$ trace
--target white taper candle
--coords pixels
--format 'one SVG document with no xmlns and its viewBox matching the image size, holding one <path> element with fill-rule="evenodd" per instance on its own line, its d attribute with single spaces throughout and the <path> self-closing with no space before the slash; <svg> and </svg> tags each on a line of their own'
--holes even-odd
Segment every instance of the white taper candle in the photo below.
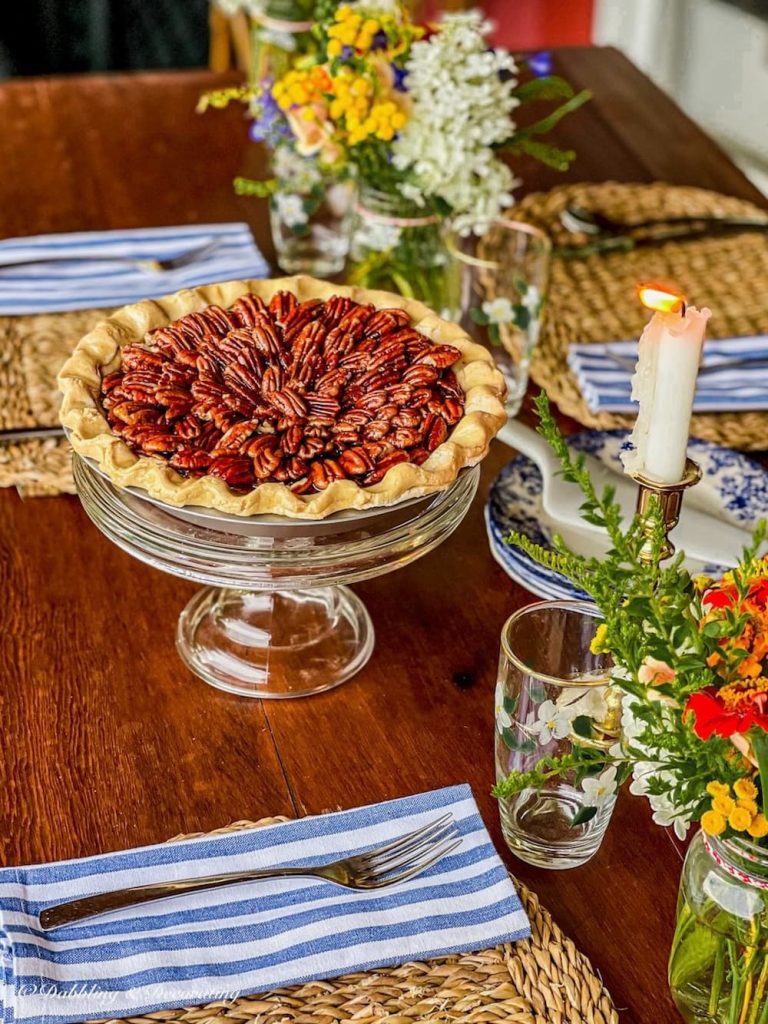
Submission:
<svg viewBox="0 0 768 1024">
<path fill-rule="evenodd" d="M 632 379 L 632 398 L 639 402 L 638 416 L 631 439 L 632 448 L 621 455 L 627 472 L 638 472 L 659 483 L 675 483 L 682 479 L 685 464 L 694 396 L 706 325 L 711 313 L 709 309 L 686 308 L 682 302 L 678 312 L 655 312 L 640 338 L 636 369 Z"/>
</svg>

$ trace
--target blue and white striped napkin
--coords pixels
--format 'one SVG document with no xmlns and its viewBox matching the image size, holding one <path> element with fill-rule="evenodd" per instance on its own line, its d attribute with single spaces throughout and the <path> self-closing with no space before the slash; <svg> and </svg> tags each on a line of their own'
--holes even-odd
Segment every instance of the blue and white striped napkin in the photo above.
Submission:
<svg viewBox="0 0 768 1024">
<path fill-rule="evenodd" d="M 699 375 L 693 408 L 695 412 L 755 411 L 768 409 L 768 335 L 705 341 L 702 368 L 708 371 Z M 618 341 L 604 344 L 577 344 L 570 347 L 567 363 L 576 378 L 585 401 L 592 412 L 637 413 L 637 404 L 630 399 L 630 379 L 637 356 L 637 341 Z M 735 360 L 745 360 L 744 365 L 735 367 L 722 365 Z"/>
<path fill-rule="evenodd" d="M 268 277 L 269 267 L 259 250 L 247 225 L 242 222 L 54 234 L 0 240 L 0 316 L 116 306 L 169 294 L 182 288 L 240 278 Z M 134 259 L 168 259 L 215 242 L 214 249 L 180 268 L 161 272 L 144 270 L 119 261 L 118 257 Z M 44 261 L 13 266 L 14 261 L 23 259 Z M 96 255 L 117 258 L 106 260 L 87 259 Z"/>
<path fill-rule="evenodd" d="M 128 1016 L 196 1004 L 451 952 L 479 949 L 530 935 L 529 924 L 508 874 L 493 847 L 468 786 L 462 785 L 349 811 L 302 819 L 279 825 L 40 866 L 0 869 L 0 939 L 3 965 L 2 1020 L 7 1024 L 64 1024 L 97 1018 Z M 296 879 L 263 881 L 154 903 L 46 934 L 39 929 L 38 914 L 45 907 L 81 896 L 124 887 L 270 866 L 315 864 L 381 845 L 432 821 L 450 809 L 462 835 L 461 846 L 422 875 L 385 891 L 355 893 L 321 881 Z"/>
</svg>

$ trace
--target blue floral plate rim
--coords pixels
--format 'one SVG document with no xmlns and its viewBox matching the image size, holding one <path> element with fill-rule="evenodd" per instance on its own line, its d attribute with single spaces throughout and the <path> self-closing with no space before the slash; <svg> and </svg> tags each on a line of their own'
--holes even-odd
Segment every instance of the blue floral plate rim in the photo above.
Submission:
<svg viewBox="0 0 768 1024">
<path fill-rule="evenodd" d="M 513 527 L 544 546 L 552 546 L 537 514 L 541 509 L 541 473 L 530 458 L 519 453 L 504 466 L 492 484 L 484 514 L 490 549 L 495 559 L 514 580 L 539 596 L 584 599 L 588 596 L 561 575 L 539 564 L 524 552 L 504 543 L 504 538 Z M 768 516 L 768 471 L 743 453 L 695 438 L 689 442 L 689 454 L 701 465 L 703 481 L 700 487 L 708 487 L 712 494 L 712 501 L 728 520 L 746 528 L 753 527 L 760 516 Z M 596 456 L 608 464 L 619 465 L 619 454 L 629 435 L 627 431 L 585 431 L 570 436 L 567 441 L 577 450 Z"/>
</svg>

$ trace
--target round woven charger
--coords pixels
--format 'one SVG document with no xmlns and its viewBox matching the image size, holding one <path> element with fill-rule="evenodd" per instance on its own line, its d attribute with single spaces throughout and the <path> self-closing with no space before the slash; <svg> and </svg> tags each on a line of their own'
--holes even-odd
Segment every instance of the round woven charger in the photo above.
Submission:
<svg viewBox="0 0 768 1024">
<path fill-rule="evenodd" d="M 472 953 L 459 954 L 280 989 L 231 1001 L 100 1022 L 94 1024 L 155 1024 L 159 1022 L 183 1022 L 187 1024 L 328 1024 L 412 1024 L 416 1021 L 438 1024 L 616 1024 L 619 1018 L 610 998 L 586 957 L 565 937 L 533 893 L 516 883 L 531 924 L 533 938 Z M 214 834 L 282 822 L 285 818 L 264 818 L 258 822 L 238 821 Z M 175 837 L 175 841 L 197 837 L 200 833 Z"/>
<path fill-rule="evenodd" d="M 572 343 L 602 342 L 638 338 L 650 314 L 638 303 L 635 286 L 645 281 L 661 281 L 677 286 L 692 304 L 709 307 L 713 313 L 707 333 L 716 338 L 768 334 L 768 232 L 745 232 L 698 240 L 643 247 L 627 253 L 594 254 L 577 258 L 554 257 L 545 323 L 530 373 L 562 411 L 587 426 L 600 429 L 628 428 L 634 423 L 634 416 L 590 412 L 567 364 L 567 353 Z M 633 185 L 609 183 L 560 186 L 546 193 L 529 194 L 515 209 L 515 217 L 546 229 L 556 246 L 587 245 L 591 239 L 568 232 L 560 222 L 560 214 L 567 205 L 574 204 L 630 224 L 654 217 L 690 215 L 766 215 L 764 210 L 748 202 L 702 189 L 661 184 Z M 694 415 L 691 427 L 692 435 L 726 446 L 750 451 L 768 448 L 768 411 Z"/>
</svg>

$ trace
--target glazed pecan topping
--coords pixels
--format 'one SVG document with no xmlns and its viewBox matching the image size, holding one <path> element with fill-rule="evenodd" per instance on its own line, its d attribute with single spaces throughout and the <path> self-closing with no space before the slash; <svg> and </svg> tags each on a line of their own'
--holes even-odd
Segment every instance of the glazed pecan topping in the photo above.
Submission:
<svg viewBox="0 0 768 1024">
<path fill-rule="evenodd" d="M 241 493 L 269 481 L 285 483 L 300 495 L 324 489 L 333 481 L 349 478 L 364 486 L 379 482 L 393 465 L 406 462 L 422 464 L 464 414 L 464 393 L 452 369 L 461 353 L 450 345 L 434 344 L 412 326 L 404 309 L 375 309 L 342 296 L 300 302 L 289 292 L 278 292 L 267 306 L 256 294 L 243 296 L 228 310 L 215 306 L 184 316 L 122 350 L 122 366 L 102 379 L 101 398 L 110 426 L 135 453 L 164 460 L 183 476 L 215 475 Z"/>
</svg>

